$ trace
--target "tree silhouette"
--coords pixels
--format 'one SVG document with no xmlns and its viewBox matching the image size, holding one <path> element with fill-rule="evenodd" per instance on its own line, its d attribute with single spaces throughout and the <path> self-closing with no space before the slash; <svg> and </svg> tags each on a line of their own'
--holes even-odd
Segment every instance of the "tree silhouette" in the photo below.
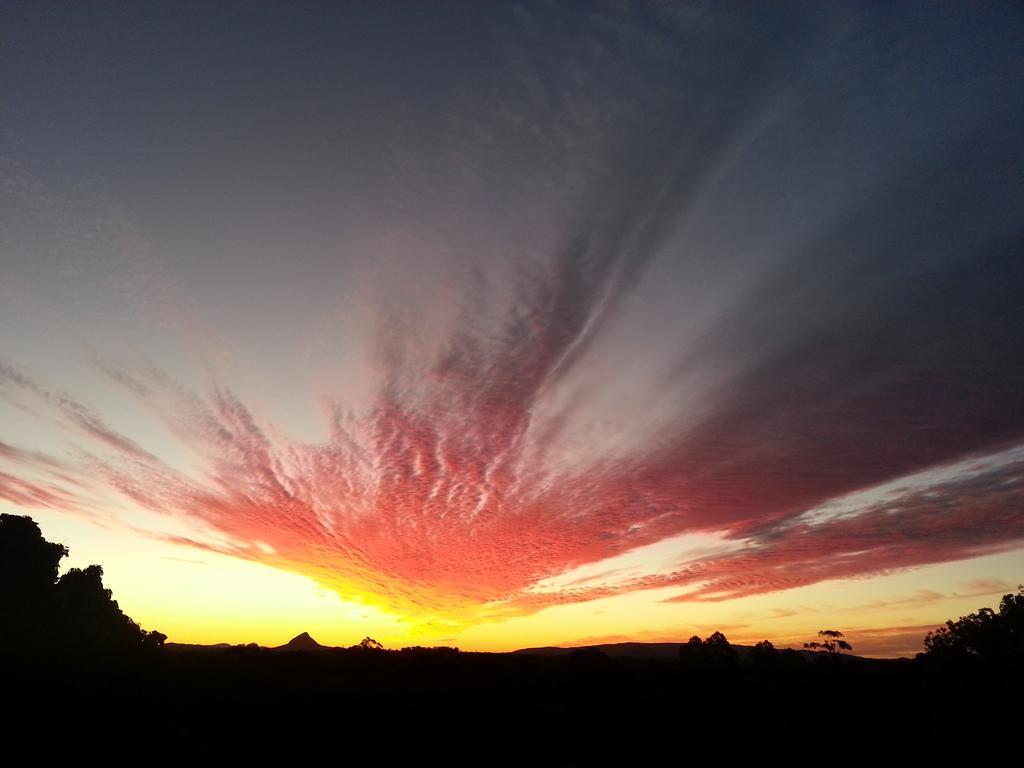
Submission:
<svg viewBox="0 0 1024 768">
<path fill-rule="evenodd" d="M 767 640 L 762 640 L 755 644 L 751 651 L 751 658 L 758 663 L 771 663 L 778 660 L 779 653 L 773 644 Z"/>
<path fill-rule="evenodd" d="M 371 650 L 383 650 L 384 646 L 379 642 L 369 636 L 363 638 L 358 645 L 359 648 Z"/>
<path fill-rule="evenodd" d="M 688 666 L 692 666 L 699 663 L 703 655 L 703 640 L 698 636 L 694 635 L 686 643 L 679 646 L 678 653 L 681 662 Z"/>
<path fill-rule="evenodd" d="M 31 517 L 6 514 L 0 514 L 0 594 L 5 596 L 21 591 L 44 591 L 56 583 L 60 559 L 68 555 L 68 549 L 60 544 L 48 542 L 44 539 L 38 526 Z"/>
<path fill-rule="evenodd" d="M 146 645 L 147 634 L 131 619 L 122 612 L 110 589 L 105 588 L 102 581 L 103 571 L 100 565 L 91 565 L 84 569 L 72 568 L 59 579 L 55 586 L 58 610 L 63 624 L 67 627 L 74 627 L 75 645 L 80 649 L 90 649 L 95 651 L 118 648 L 123 649 L 137 648 Z"/>
<path fill-rule="evenodd" d="M 720 664 L 733 662 L 737 659 L 738 653 L 731 645 L 724 634 L 719 631 L 717 631 L 704 640 L 703 647 L 704 655 L 710 662 Z"/>
<path fill-rule="evenodd" d="M 853 649 L 849 643 L 843 639 L 843 633 L 835 630 L 820 630 L 817 634 L 824 639 L 821 641 L 815 641 L 804 643 L 804 648 L 817 651 L 822 650 L 826 652 L 831 656 L 836 656 L 842 651 L 852 651 Z"/>
<path fill-rule="evenodd" d="M 54 586 L 57 579 L 59 562 L 69 551 L 61 545 L 44 540 L 37 524 L 30 517 L 5 514 L 0 514 L 0 619 L 0 650 L 24 647 L 40 651 L 45 650 L 47 640 L 52 638 L 55 608 Z"/>
<path fill-rule="evenodd" d="M 0 649 L 39 652 L 56 651 L 83 653 L 110 653 L 159 648 L 167 637 L 161 633 L 144 631 L 121 611 L 110 590 L 102 585 L 102 567 L 93 564 L 84 569 L 72 568 L 62 576 L 57 577 L 60 560 L 69 553 L 65 546 L 45 540 L 37 524 L 28 516 L 0 514 Z"/>
<path fill-rule="evenodd" d="M 717 631 L 702 641 L 699 636 L 692 636 L 687 643 L 680 646 L 679 651 L 680 659 L 688 665 L 692 664 L 710 667 L 728 666 L 737 660 L 739 654 L 731 645 L 723 633 Z"/>
<path fill-rule="evenodd" d="M 927 634 L 924 643 L 928 658 L 949 658 L 1020 659 L 1024 654 L 1024 585 L 1018 585 L 1018 592 L 1005 594 L 1001 600 L 998 612 L 986 607 L 955 621 L 949 620 L 945 625 Z"/>
</svg>

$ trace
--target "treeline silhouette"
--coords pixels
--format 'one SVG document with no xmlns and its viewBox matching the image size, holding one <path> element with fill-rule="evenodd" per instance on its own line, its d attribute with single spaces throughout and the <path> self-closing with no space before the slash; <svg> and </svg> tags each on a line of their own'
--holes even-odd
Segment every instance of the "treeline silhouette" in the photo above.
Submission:
<svg viewBox="0 0 1024 768">
<path fill-rule="evenodd" d="M 325 754 L 347 764 L 363 754 L 382 766 L 415 761 L 459 765 L 682 765 L 710 757 L 726 765 L 754 761 L 761 765 L 841 764 L 900 761 L 916 765 L 962 765 L 1020 756 L 1014 729 L 1021 723 L 1024 646 L 1024 588 L 1003 598 L 997 611 L 986 608 L 934 630 L 915 660 L 871 660 L 849 655 L 850 646 L 838 630 L 822 630 L 804 651 L 777 649 L 766 640 L 749 649 L 734 647 L 721 632 L 692 638 L 669 657 L 620 657 L 594 647 L 562 652 L 490 654 L 420 646 L 388 651 L 370 637 L 347 649 L 322 648 L 304 633 L 294 650 L 241 645 L 215 649 L 165 645 L 162 633 L 143 630 L 122 612 L 103 583 L 99 565 L 57 576 L 66 547 L 46 541 L 32 518 L 0 514 L 0 673 L 8 713 L 0 727 L 0 759 L 11 765 L 90 757 L 113 763 L 125 760 L 280 760 Z"/>
<path fill-rule="evenodd" d="M 48 659 L 56 655 L 94 660 L 99 656 L 130 657 L 160 648 L 167 637 L 161 633 L 145 631 L 123 613 L 102 582 L 103 571 L 99 565 L 91 565 L 84 569 L 72 568 L 58 578 L 59 562 L 69 552 L 63 545 L 46 541 L 31 517 L 2 514 L 0 518 L 0 611 L 4 619 L 0 627 L 0 653 L 16 652 L 23 655 L 38 655 Z"/>
</svg>

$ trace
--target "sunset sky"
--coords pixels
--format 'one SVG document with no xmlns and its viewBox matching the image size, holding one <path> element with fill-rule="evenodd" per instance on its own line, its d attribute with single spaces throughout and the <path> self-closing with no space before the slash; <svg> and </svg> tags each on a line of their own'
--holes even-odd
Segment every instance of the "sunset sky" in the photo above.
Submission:
<svg viewBox="0 0 1024 768">
<path fill-rule="evenodd" d="M 929 628 L 997 601 L 1024 580 L 1024 13 L 1019 3 L 48 2 L 11 0 L 0 9 L 0 512 L 32 515 L 47 538 L 71 548 L 65 566 L 103 564 L 105 582 L 128 616 L 178 642 L 280 644 L 304 630 L 324 644 L 352 645 L 368 634 L 389 646 L 445 644 L 479 651 L 624 640 L 677 641 L 721 629 L 733 641 L 802 645 L 821 628 L 841 629 L 864 655 L 913 655 Z"/>
</svg>

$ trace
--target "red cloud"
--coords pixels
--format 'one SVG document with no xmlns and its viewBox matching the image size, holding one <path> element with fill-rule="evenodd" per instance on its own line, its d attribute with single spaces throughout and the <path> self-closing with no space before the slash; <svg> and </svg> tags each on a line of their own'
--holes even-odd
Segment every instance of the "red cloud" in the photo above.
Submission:
<svg viewBox="0 0 1024 768">
<path fill-rule="evenodd" d="M 718 600 L 967 557 L 1020 545 L 1024 526 L 1024 459 L 1018 450 L 996 461 L 981 454 L 1012 446 L 1024 432 L 1024 415 L 1004 409 L 1009 383 L 997 381 L 989 399 L 984 381 L 951 367 L 950 380 L 970 382 L 969 398 L 947 419 L 954 386 L 914 397 L 909 381 L 938 364 L 929 356 L 908 358 L 908 370 L 852 380 L 862 339 L 846 339 L 846 358 L 828 348 L 816 355 L 769 355 L 710 399 L 702 417 L 674 435 L 672 429 L 626 456 L 577 462 L 553 449 L 563 428 L 576 417 L 575 404 L 553 408 L 549 396 L 592 342 L 595 333 L 639 272 L 635 254 L 625 261 L 616 243 L 629 242 L 648 254 L 658 241 L 644 217 L 632 210 L 601 226 L 609 237 L 571 243 L 544 280 L 523 280 L 509 314 L 486 335 L 466 324 L 430 363 L 412 362 L 399 337 L 384 333 L 378 352 L 383 378 L 369 408 L 353 416 L 337 403 L 326 410 L 327 439 L 321 444 L 300 443 L 280 433 L 220 383 L 198 394 L 151 365 L 102 365 L 110 381 L 153 411 L 198 460 L 199 473 L 178 471 L 66 393 L 53 394 L 10 366 L 0 366 L 0 393 L 41 403 L 49 419 L 75 436 L 85 463 L 78 473 L 102 480 L 147 510 L 199 521 L 217 535 L 215 541 L 179 540 L 175 543 L 220 551 L 304 573 L 338 590 L 411 616 L 457 624 L 630 590 L 679 585 L 690 589 L 677 600 Z M 676 535 L 715 530 L 744 546 L 615 585 L 540 592 L 536 582 Z M 959 468 L 841 515 L 817 519 L 805 513 L 832 499 L 965 456 L 977 451 L 982 471 Z M 86 502 L 29 481 L 31 457 L 8 448 L 1 457 L 15 466 L 0 492 L 20 505 L 72 506 Z M 813 336 L 802 330 L 794 344 L 819 349 Z M 723 329 L 723 348 L 747 342 Z M 919 424 L 947 423 L 940 438 Z M 785 311 L 762 320 L 789 323 Z"/>
</svg>

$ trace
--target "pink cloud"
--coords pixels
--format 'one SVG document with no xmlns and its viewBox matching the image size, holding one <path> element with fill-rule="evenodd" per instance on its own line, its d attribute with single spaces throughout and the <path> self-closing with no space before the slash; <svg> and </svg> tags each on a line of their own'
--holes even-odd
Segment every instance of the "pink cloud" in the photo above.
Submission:
<svg viewBox="0 0 1024 768">
<path fill-rule="evenodd" d="M 288 438 L 216 378 L 203 392 L 189 389 L 152 364 L 100 363 L 108 380 L 153 413 L 192 454 L 200 470 L 184 473 L 106 423 L 98 413 L 66 393 L 54 394 L 11 366 L 0 367 L 0 387 L 10 398 L 28 398 L 74 439 L 84 473 L 123 494 L 143 509 L 199 523 L 215 536 L 171 539 L 183 546 L 226 553 L 307 574 L 325 585 L 405 614 L 457 624 L 651 587 L 688 587 L 677 601 L 715 601 L 965 558 L 1022 545 L 1024 458 L 1018 455 L 970 473 L 954 466 L 925 485 L 864 502 L 850 514 L 812 520 L 807 513 L 822 504 L 975 450 L 977 462 L 1006 445 L 970 426 L 956 451 L 951 440 L 925 446 L 917 435 L 894 448 L 871 448 L 888 439 L 893 428 L 873 417 L 840 435 L 818 422 L 852 403 L 850 392 L 820 400 L 817 409 L 778 400 L 777 388 L 751 383 L 745 400 L 738 388 L 727 388 L 710 402 L 706 419 L 623 456 L 578 462 L 552 449 L 565 425 L 574 418 L 574 404 L 551 409 L 548 399 L 592 341 L 603 319 L 636 276 L 611 249 L 578 242 L 567 248 L 546 279 L 522 282 L 517 302 L 494 333 L 483 336 L 466 327 L 452 335 L 429 363 L 409 357 L 399 334 L 382 333 L 377 351 L 382 380 L 367 409 L 355 415 L 338 400 L 324 408 L 325 442 L 309 443 Z M 708 555 L 614 585 L 533 591 L 535 583 L 679 534 L 713 531 L 743 545 L 725 554 Z M 2 491 L 20 505 L 80 505 L 73 495 L 29 484 L 22 475 L 37 458 L 8 449 L 3 455 L 15 467 Z M 876 404 L 881 413 L 893 408 L 884 398 Z"/>
</svg>

